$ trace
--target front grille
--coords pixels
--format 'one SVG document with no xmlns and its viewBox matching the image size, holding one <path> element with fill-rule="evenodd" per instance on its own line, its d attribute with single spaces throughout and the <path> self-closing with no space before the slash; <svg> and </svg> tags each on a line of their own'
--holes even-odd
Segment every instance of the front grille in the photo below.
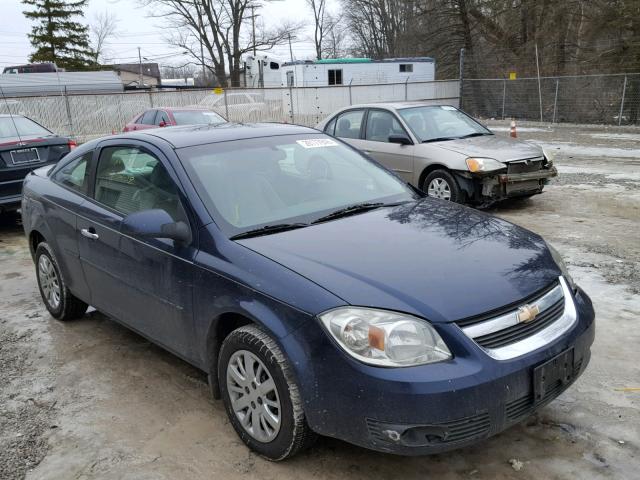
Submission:
<svg viewBox="0 0 640 480">
<path fill-rule="evenodd" d="M 555 321 L 563 314 L 564 308 L 564 297 L 551 307 L 543 312 L 531 323 L 519 323 L 515 325 L 489 334 L 474 338 L 477 344 L 484 348 L 495 349 L 519 341 L 542 330 Z"/>
<path fill-rule="evenodd" d="M 536 409 L 551 401 L 561 394 L 564 390 L 570 386 L 571 382 L 565 383 L 558 381 L 554 386 L 546 390 L 544 396 L 537 405 L 535 402 L 533 392 L 517 399 L 511 401 L 506 404 L 505 414 L 508 421 L 513 422 L 517 421 L 531 414 Z M 576 378 L 580 372 L 582 365 L 582 359 L 574 365 L 572 378 Z"/>
<path fill-rule="evenodd" d="M 536 158 L 534 159 L 529 159 L 522 161 L 518 161 L 507 163 L 507 174 L 517 174 L 524 173 L 535 172 L 541 169 L 543 164 L 543 158 Z"/>
<path fill-rule="evenodd" d="M 563 287 L 558 280 L 540 290 L 533 295 L 514 304 L 474 317 L 461 320 L 456 322 L 466 335 L 471 338 L 481 347 L 490 352 L 498 352 L 501 347 L 506 347 L 529 338 L 544 330 L 552 324 L 562 318 L 565 312 L 566 302 Z M 522 315 L 535 315 L 532 319 L 522 318 Z"/>
</svg>

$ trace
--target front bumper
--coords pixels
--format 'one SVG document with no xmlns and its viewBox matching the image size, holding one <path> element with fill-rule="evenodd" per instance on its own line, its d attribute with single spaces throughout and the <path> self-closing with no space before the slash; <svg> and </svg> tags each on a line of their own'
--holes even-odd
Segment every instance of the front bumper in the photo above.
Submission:
<svg viewBox="0 0 640 480">
<path fill-rule="evenodd" d="M 456 356 L 451 361 L 409 368 L 376 368 L 357 362 L 338 349 L 319 326 L 308 324 L 285 339 L 284 347 L 294 358 L 303 360 L 294 363 L 305 406 L 305 411 L 310 427 L 319 434 L 333 437 L 374 450 L 405 455 L 418 455 L 442 452 L 474 444 L 513 425 L 555 398 L 583 372 L 590 359 L 590 348 L 594 338 L 594 313 L 590 300 L 581 290 L 575 297 L 578 320 L 572 329 L 545 347 L 513 360 L 499 361 L 491 358 L 453 324 L 433 324 Z M 574 349 L 573 375 L 569 382 L 548 391 L 542 400 L 534 402 L 532 369 L 570 348 Z"/>
<path fill-rule="evenodd" d="M 511 197 L 528 196 L 541 193 L 544 187 L 548 183 L 549 179 L 558 175 L 556 167 L 551 166 L 547 168 L 543 168 L 533 172 L 519 173 L 473 174 L 469 172 L 456 172 L 458 182 L 472 203 L 490 203 Z"/>
<path fill-rule="evenodd" d="M 555 166 L 550 167 L 533 172 L 510 174 L 500 174 L 481 178 L 480 180 L 482 191 L 482 196 L 497 200 L 505 198 L 541 193 L 543 188 L 548 182 L 550 178 L 557 176 L 558 172 Z"/>
</svg>

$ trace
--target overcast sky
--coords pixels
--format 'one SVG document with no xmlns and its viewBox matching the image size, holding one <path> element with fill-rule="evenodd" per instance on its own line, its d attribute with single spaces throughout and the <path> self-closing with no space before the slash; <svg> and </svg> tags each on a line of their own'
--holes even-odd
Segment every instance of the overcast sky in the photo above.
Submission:
<svg viewBox="0 0 640 480">
<path fill-rule="evenodd" d="M 107 10 L 117 14 L 119 37 L 111 39 L 105 50 L 113 63 L 137 62 L 138 56 L 137 46 L 141 46 L 142 56 L 162 64 L 179 65 L 189 60 L 180 55 L 181 49 L 168 45 L 165 40 L 167 33 L 162 20 L 148 17 L 148 8 L 140 7 L 139 0 L 90 0 L 85 13 L 84 23 L 89 24 L 97 13 Z M 25 63 L 33 49 L 26 35 L 30 31 L 32 24 L 22 13 L 27 7 L 18 0 L 0 0 L 0 67 Z M 260 15 L 258 21 L 262 21 L 268 27 L 275 27 L 285 19 L 308 22 L 307 31 L 294 40 L 293 48 L 295 59 L 305 59 L 314 57 L 313 43 L 310 39 L 312 34 L 313 17 L 304 0 L 281 0 L 267 3 L 258 11 Z M 271 50 L 273 55 L 282 59 L 289 59 L 289 47 L 284 45 Z M 329 4 L 335 8 L 337 0 L 334 0 Z"/>
</svg>

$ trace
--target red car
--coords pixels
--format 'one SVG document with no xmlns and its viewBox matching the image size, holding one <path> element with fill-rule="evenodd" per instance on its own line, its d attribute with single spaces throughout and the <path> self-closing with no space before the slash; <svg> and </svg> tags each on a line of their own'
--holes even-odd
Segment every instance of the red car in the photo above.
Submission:
<svg viewBox="0 0 640 480">
<path fill-rule="evenodd" d="M 149 109 L 139 114 L 126 124 L 123 131 L 126 132 L 160 127 L 180 125 L 207 124 L 215 124 L 227 122 L 222 116 L 211 110 L 195 108 L 164 108 L 161 107 Z"/>
</svg>

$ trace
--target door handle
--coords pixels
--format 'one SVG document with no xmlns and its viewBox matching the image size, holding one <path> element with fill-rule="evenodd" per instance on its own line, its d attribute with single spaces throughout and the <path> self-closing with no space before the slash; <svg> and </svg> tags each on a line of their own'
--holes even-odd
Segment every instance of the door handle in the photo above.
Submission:
<svg viewBox="0 0 640 480">
<path fill-rule="evenodd" d="M 81 234 L 86 237 L 90 239 L 94 239 L 95 240 L 99 238 L 99 235 L 93 231 L 92 232 L 93 228 L 89 228 L 91 229 L 81 229 Z"/>
</svg>

